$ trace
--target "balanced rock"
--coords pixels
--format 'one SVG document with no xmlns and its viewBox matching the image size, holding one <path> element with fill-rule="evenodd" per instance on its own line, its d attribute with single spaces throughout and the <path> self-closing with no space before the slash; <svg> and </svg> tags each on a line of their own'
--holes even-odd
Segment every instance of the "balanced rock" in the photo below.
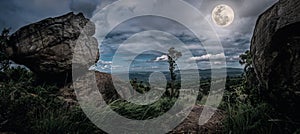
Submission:
<svg viewBox="0 0 300 134">
<path fill-rule="evenodd" d="M 50 18 L 46 19 L 39 22 L 28 25 L 23 27 L 16 32 L 12 34 L 9 40 L 9 46 L 7 52 L 10 57 L 15 63 L 23 65 L 27 67 L 36 74 L 41 79 L 47 82 L 61 83 L 65 83 L 71 81 L 73 51 L 77 43 L 85 43 L 89 50 L 98 50 L 97 40 L 91 36 L 95 34 L 95 25 L 87 19 L 81 13 L 77 14 L 69 13 L 60 17 Z M 94 55 L 95 60 L 96 59 L 97 55 Z M 86 60 L 84 59 L 78 59 L 81 60 Z"/>
<path fill-rule="evenodd" d="M 266 95 L 265 99 L 274 105 L 281 111 L 295 115 L 299 115 L 299 111 L 300 103 L 300 1 L 296 0 L 280 0 L 280 1 L 263 13 L 259 18 L 257 22 L 251 44 L 251 54 L 253 57 L 253 63 L 261 88 Z"/>
</svg>

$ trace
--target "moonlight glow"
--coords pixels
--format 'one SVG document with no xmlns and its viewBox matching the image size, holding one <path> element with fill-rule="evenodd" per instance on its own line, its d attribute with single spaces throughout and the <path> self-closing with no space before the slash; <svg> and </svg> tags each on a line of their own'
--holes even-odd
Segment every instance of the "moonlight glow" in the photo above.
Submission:
<svg viewBox="0 0 300 134">
<path fill-rule="evenodd" d="M 233 22 L 234 18 L 234 12 L 232 8 L 230 6 L 222 4 L 223 5 L 219 5 L 214 8 L 212 12 L 212 19 L 216 25 L 217 23 L 217 25 L 222 27 L 226 27 L 228 26 Z"/>
</svg>

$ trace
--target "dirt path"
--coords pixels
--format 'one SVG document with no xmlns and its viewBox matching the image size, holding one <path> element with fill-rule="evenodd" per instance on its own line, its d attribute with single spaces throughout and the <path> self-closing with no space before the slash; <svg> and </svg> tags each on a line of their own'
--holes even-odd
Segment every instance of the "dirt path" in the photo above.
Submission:
<svg viewBox="0 0 300 134">
<path fill-rule="evenodd" d="M 223 118 L 224 120 L 224 112 L 217 110 L 216 111 L 212 117 L 206 124 L 202 125 L 203 126 L 198 125 L 198 120 L 202 111 L 203 107 L 204 106 L 195 105 L 194 107 L 186 119 L 178 126 L 172 131 L 171 130 L 170 134 L 179 134 L 183 133 L 185 134 L 187 133 L 198 134 L 217 133 L 221 133 L 222 126 L 221 121 Z"/>
</svg>

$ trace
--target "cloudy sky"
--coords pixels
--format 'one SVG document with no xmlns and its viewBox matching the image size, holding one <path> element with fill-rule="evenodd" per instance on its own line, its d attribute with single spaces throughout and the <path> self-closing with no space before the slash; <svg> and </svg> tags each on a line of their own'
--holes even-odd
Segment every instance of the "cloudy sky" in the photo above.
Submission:
<svg viewBox="0 0 300 134">
<path fill-rule="evenodd" d="M 160 51 L 160 48 L 169 48 L 175 39 L 171 40 L 172 36 L 182 42 L 192 55 L 185 60 L 187 70 L 190 62 L 196 62 L 199 69 L 204 69 L 211 68 L 212 65 L 216 67 L 224 63 L 217 60 L 222 58 L 225 54 L 226 60 L 226 66 L 229 67 L 241 68 L 238 62 L 238 56 L 242 53 L 249 49 L 250 43 L 255 23 L 259 15 L 266 9 L 274 4 L 278 0 L 185 0 L 192 7 L 198 10 L 205 18 L 201 20 L 192 17 L 190 12 L 181 8 L 172 6 L 171 1 L 165 2 L 147 2 L 143 3 L 131 2 L 124 4 L 124 8 L 120 7 L 110 10 L 111 14 L 102 11 L 103 8 L 115 2 L 115 0 L 21 0 L 0 0 L 0 28 L 11 27 L 11 31 L 13 32 L 25 25 L 50 17 L 59 16 L 67 13 L 71 11 L 76 12 L 83 12 L 86 17 L 90 18 L 96 23 L 97 31 L 103 31 L 113 20 L 108 20 L 111 15 L 117 18 L 122 18 L 139 11 L 148 10 L 158 10 L 162 9 L 170 15 L 182 16 L 188 23 L 194 23 L 200 27 L 203 26 L 202 31 L 204 33 L 197 38 L 193 32 L 193 30 L 186 27 L 177 21 L 167 18 L 152 16 L 143 16 L 130 19 L 118 25 L 107 35 L 103 41 L 98 40 L 101 53 L 101 59 L 99 62 L 99 69 L 105 71 L 112 69 L 122 69 L 126 64 L 124 61 L 130 62 L 130 69 L 137 70 L 167 70 L 168 66 L 167 61 L 166 51 Z M 211 18 L 211 11 L 219 4 L 225 4 L 230 6 L 234 10 L 235 18 L 232 24 L 227 27 L 220 27 L 214 24 Z M 214 51 L 207 51 L 207 49 L 216 50 L 218 46 L 211 45 L 209 48 L 202 46 L 212 38 L 208 33 L 213 30 L 219 39 L 224 52 Z M 145 32 L 149 30 L 155 30 L 162 31 L 169 34 Z M 157 46 L 154 50 L 148 51 L 141 51 L 150 46 Z M 119 63 L 112 65 L 112 61 L 117 52 L 119 57 L 114 59 Z M 210 27 L 206 27 L 203 23 L 208 23 Z M 95 37 L 100 38 L 98 32 Z M 120 44 L 127 42 L 123 46 Z M 131 56 L 136 56 L 133 60 Z M 185 50 L 181 51 L 185 54 Z"/>
</svg>

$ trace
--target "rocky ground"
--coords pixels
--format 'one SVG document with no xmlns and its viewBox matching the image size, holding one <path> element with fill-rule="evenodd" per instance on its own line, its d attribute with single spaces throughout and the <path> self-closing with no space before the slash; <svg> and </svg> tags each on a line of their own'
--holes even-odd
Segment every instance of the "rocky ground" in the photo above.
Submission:
<svg viewBox="0 0 300 134">
<path fill-rule="evenodd" d="M 225 116 L 224 112 L 219 110 L 216 110 L 213 116 L 209 120 L 206 124 L 202 125 L 198 125 L 198 121 L 201 113 L 203 109 L 203 106 L 199 105 L 195 105 L 194 107 L 186 119 L 178 126 L 172 131 L 171 130 L 170 134 L 176 134 L 180 133 L 182 134 L 191 133 L 204 134 L 211 133 L 209 134 L 221 133 L 222 127 L 222 123 L 221 123 Z"/>
</svg>

